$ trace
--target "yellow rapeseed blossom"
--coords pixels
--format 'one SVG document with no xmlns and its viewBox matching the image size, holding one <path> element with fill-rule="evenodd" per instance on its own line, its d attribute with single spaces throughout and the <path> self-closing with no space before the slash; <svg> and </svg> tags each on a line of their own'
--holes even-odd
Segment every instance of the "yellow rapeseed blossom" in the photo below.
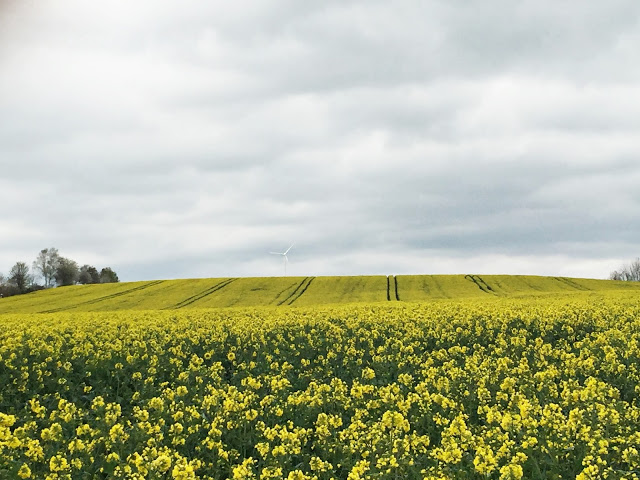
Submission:
<svg viewBox="0 0 640 480">
<path fill-rule="evenodd" d="M 152 470 L 162 473 L 168 471 L 172 464 L 171 457 L 165 454 L 161 454 L 151 462 L 151 466 Z"/>
<path fill-rule="evenodd" d="M 430 304 L 354 305 L 339 307 L 83 313 L 0 316 L 0 472 L 14 477 L 70 480 L 81 473 L 119 480 L 141 480 L 152 477 L 185 480 L 226 478 L 310 480 L 384 478 L 452 479 L 468 476 L 513 480 L 539 468 L 558 478 L 639 480 L 640 390 L 640 307 L 636 297 L 623 293 L 600 296 L 591 293 L 580 296 L 482 301 L 444 301 Z"/>
<path fill-rule="evenodd" d="M 523 475 L 523 470 L 521 465 L 515 464 L 504 465 L 500 470 L 500 480 L 520 480 Z"/>
<path fill-rule="evenodd" d="M 23 479 L 31 478 L 32 473 L 31 470 L 27 464 L 22 464 L 22 465 L 18 471 L 18 476 Z"/>
<path fill-rule="evenodd" d="M 65 471 L 69 469 L 69 465 L 67 460 L 64 456 L 60 455 L 56 455 L 50 458 L 49 464 L 49 468 L 51 472 L 60 472 Z"/>
<path fill-rule="evenodd" d="M 253 466 L 255 462 L 251 456 L 243 461 L 240 465 L 235 466 L 232 471 L 232 478 L 235 480 L 246 480 L 256 478 L 253 470 Z"/>
<path fill-rule="evenodd" d="M 186 396 L 188 394 L 188 390 L 186 386 L 180 385 L 182 386 L 178 386 L 176 390 L 176 394 L 180 397 Z"/>
</svg>

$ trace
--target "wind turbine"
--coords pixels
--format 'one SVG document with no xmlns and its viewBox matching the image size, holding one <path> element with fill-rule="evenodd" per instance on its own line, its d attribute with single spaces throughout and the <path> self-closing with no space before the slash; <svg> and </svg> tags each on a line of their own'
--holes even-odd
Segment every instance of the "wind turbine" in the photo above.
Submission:
<svg viewBox="0 0 640 480">
<path fill-rule="evenodd" d="M 279 255 L 283 256 L 284 262 L 284 273 L 286 277 L 286 269 L 288 261 L 287 253 L 290 251 L 294 244 L 292 244 L 286 251 L 282 253 L 278 252 L 269 252 L 270 254 L 275 255 Z"/>
</svg>

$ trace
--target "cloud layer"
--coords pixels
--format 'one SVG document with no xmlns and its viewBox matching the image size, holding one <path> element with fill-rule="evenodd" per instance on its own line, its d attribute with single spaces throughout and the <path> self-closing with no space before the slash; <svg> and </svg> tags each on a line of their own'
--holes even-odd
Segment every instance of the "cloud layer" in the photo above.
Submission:
<svg viewBox="0 0 640 480">
<path fill-rule="evenodd" d="M 519 273 L 605 277 L 622 262 L 638 256 L 640 185 L 640 68 L 636 59 L 640 35 L 640 3 L 618 0 L 587 5 L 583 2 L 512 2 L 332 1 L 313 4 L 289 1 L 222 2 L 116 1 L 98 5 L 77 0 L 0 3 L 0 200 L 4 206 L 0 221 L 0 270 L 6 273 L 16 260 L 31 261 L 42 247 L 53 246 L 81 263 L 113 266 L 123 280 L 212 276 L 280 275 L 281 260 L 266 253 L 296 243 L 290 255 L 290 274 L 479 273 Z"/>
</svg>

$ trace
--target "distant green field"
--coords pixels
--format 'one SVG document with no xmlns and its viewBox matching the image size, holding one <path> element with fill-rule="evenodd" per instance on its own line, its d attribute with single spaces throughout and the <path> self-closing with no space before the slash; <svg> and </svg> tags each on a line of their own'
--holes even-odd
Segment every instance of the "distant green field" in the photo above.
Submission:
<svg viewBox="0 0 640 480">
<path fill-rule="evenodd" d="M 513 297 L 564 293 L 595 292 L 617 290 L 631 291 L 635 290 L 640 293 L 640 283 L 590 279 L 559 277 L 500 275 L 470 275 L 431 275 L 397 276 L 396 280 L 398 284 L 399 300 L 417 302 L 438 299 L 447 299 L 494 296 L 499 297 Z"/>
<path fill-rule="evenodd" d="M 563 294 L 583 294 L 614 291 L 640 292 L 640 283 L 557 277 L 496 275 L 411 275 L 389 276 L 287 277 L 220 278 L 150 281 L 64 287 L 35 292 L 29 294 L 0 299 L 0 313 L 51 313 L 67 311 L 162 310 L 200 308 L 274 306 L 307 306 L 329 304 L 391 302 L 419 302 L 444 299 L 521 297 Z"/>
<path fill-rule="evenodd" d="M 382 302 L 387 300 L 387 282 L 385 276 L 355 276 L 351 277 L 347 276 L 337 277 L 314 277 L 305 292 L 293 304 L 297 306 L 308 305 L 360 302 Z"/>
</svg>

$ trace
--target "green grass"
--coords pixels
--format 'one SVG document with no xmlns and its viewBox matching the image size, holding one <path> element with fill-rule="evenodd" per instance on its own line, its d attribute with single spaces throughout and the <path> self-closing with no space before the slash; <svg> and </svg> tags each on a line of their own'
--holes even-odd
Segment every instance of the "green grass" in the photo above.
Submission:
<svg viewBox="0 0 640 480">
<path fill-rule="evenodd" d="M 201 308 L 275 306 L 310 306 L 314 305 L 396 301 L 396 283 L 400 302 L 419 302 L 444 299 L 476 298 L 481 299 L 559 295 L 564 294 L 586 294 L 614 291 L 640 292 L 640 283 L 557 277 L 495 275 L 471 275 L 402 275 L 394 277 L 376 276 L 218 278 L 151 281 L 64 287 L 35 292 L 29 294 L 0 299 L 0 313 L 40 313 L 66 311 L 162 310 Z"/>
</svg>

